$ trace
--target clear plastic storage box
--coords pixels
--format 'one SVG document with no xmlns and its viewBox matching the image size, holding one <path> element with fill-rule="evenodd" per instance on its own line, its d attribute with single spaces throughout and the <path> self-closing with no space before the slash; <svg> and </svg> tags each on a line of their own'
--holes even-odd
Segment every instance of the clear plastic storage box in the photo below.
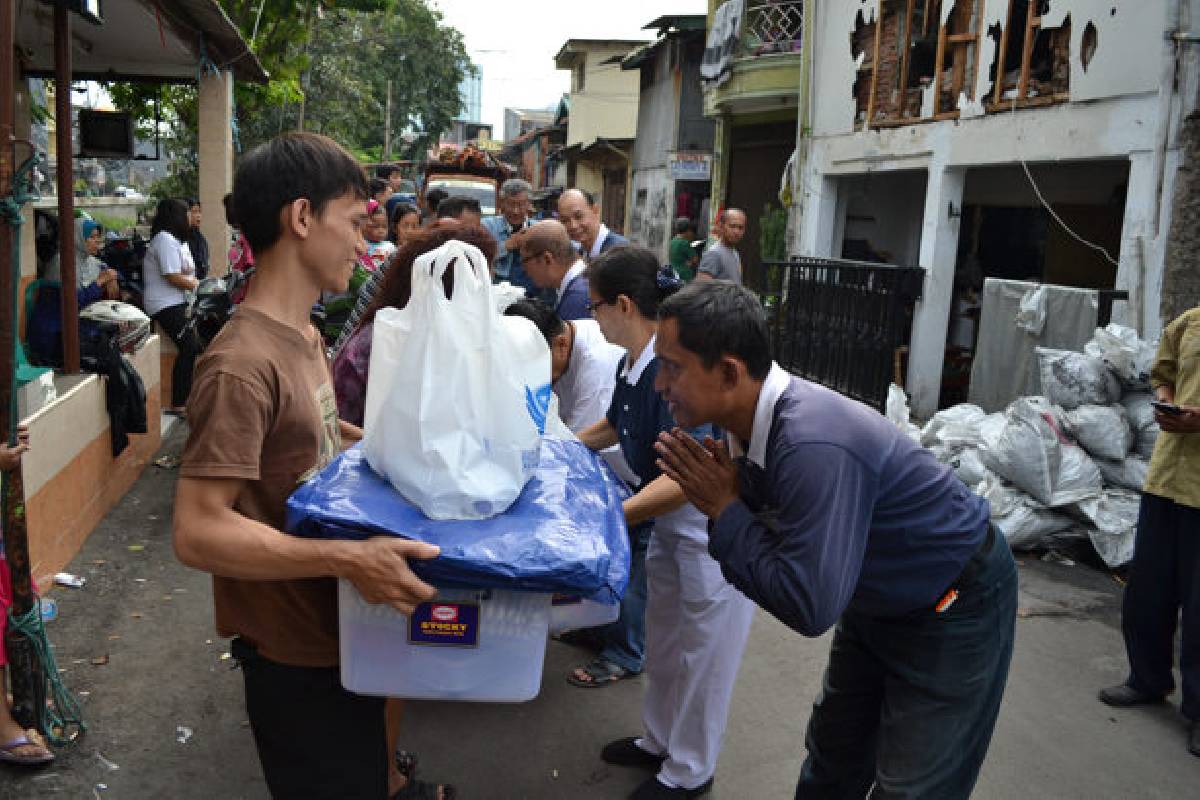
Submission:
<svg viewBox="0 0 1200 800">
<path fill-rule="evenodd" d="M 410 618 L 389 606 L 366 603 L 349 581 L 338 580 L 341 676 L 346 689 L 368 695 L 488 702 L 526 702 L 539 693 L 551 610 L 551 595 L 497 590 L 462 590 L 440 589 L 435 601 L 421 605 Z"/>
<path fill-rule="evenodd" d="M 557 594 L 553 595 L 549 621 L 549 632 L 554 635 L 569 631 L 606 625 L 617 621 L 620 611 L 620 604 L 606 605 L 583 597 Z"/>
</svg>

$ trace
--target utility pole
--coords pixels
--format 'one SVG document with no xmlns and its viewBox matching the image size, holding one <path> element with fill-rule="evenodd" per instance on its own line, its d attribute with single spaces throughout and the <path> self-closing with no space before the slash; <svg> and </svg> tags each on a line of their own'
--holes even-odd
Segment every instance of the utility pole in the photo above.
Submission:
<svg viewBox="0 0 1200 800">
<path fill-rule="evenodd" d="M 389 77 L 386 84 L 384 135 L 383 149 L 382 154 L 382 160 L 386 162 L 391 160 L 391 139 L 392 117 L 392 81 Z"/>
<path fill-rule="evenodd" d="M 1160 306 L 1161 319 L 1164 326 L 1185 311 L 1200 305 L 1200 117 L 1196 111 L 1183 120 L 1179 134 L 1182 156 L 1176 178 L 1171 221 L 1166 247 Z"/>
<path fill-rule="evenodd" d="M 17 219 L 0 219 L 0 435 L 6 443 L 15 444 L 17 404 L 15 395 L 16 297 L 18 291 L 16 233 Z M 12 610 L 16 617 L 28 615 L 33 608 L 33 600 L 22 472 L 19 464 L 15 469 L 3 475 L 2 510 L 6 567 L 10 570 L 13 593 Z M 0 0 L 0 198 L 14 195 L 14 165 L 15 3 L 11 0 Z M 23 728 L 34 727 L 38 722 L 45 700 L 45 675 L 32 643 L 25 635 L 10 628 L 5 641 L 0 644 L 7 651 L 13 700 L 12 715 Z M 60 31 L 65 9 L 56 8 L 56 37 Z M 57 95 L 71 95 L 69 82 L 56 87 Z M 69 136 L 70 126 L 68 114 L 66 125 Z"/>
</svg>

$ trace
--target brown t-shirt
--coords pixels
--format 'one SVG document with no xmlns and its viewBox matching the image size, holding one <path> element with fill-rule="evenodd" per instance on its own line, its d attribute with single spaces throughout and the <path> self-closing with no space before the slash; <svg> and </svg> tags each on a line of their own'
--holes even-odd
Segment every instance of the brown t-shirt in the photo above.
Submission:
<svg viewBox="0 0 1200 800">
<path fill-rule="evenodd" d="M 283 531 L 286 500 L 299 484 L 329 462 L 341 449 L 334 392 L 320 340 L 314 329 L 309 336 L 254 309 L 241 306 L 198 363 L 188 404 L 191 432 L 182 457 L 181 475 L 188 478 L 240 478 L 247 482 L 233 505 L 239 513 Z M 272 661 L 299 666 L 331 666 L 338 663 L 336 584 L 332 578 L 260 581 L 213 576 L 216 627 L 221 636 L 241 636 Z"/>
</svg>

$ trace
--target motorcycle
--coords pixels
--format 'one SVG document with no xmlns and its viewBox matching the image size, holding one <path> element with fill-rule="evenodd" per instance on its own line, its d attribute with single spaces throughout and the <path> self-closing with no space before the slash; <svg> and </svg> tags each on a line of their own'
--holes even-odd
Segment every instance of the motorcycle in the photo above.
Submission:
<svg viewBox="0 0 1200 800">
<path fill-rule="evenodd" d="M 189 299 L 184 335 L 188 335 L 189 331 L 195 331 L 200 343 L 202 352 L 209 345 L 237 309 L 233 299 L 249 280 L 255 271 L 253 267 L 244 271 L 232 271 L 227 276 L 209 277 L 201 280 Z"/>
</svg>

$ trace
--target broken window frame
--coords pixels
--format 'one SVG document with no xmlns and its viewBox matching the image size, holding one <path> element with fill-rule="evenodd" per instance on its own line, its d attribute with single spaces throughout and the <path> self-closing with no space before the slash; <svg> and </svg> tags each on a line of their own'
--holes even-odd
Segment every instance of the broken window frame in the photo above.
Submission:
<svg viewBox="0 0 1200 800">
<path fill-rule="evenodd" d="M 1024 27 L 1024 38 L 1016 97 L 1004 99 L 1007 49 L 1014 16 L 1015 0 L 1010 0 L 1002 30 L 996 65 L 996 77 L 991 99 L 986 108 L 987 112 L 996 113 L 1021 108 L 1050 105 L 1069 101 L 1069 91 L 1031 97 L 1028 94 L 1031 82 L 1032 60 L 1038 34 L 1042 31 L 1042 14 L 1040 10 L 1041 0 L 1028 0 Z M 1068 14 L 1064 19 L 1063 28 L 1069 29 L 1072 17 Z"/>
<path fill-rule="evenodd" d="M 899 96 L 895 118 L 874 119 L 879 88 L 878 79 L 887 0 L 881 0 L 875 23 L 875 35 L 868 100 L 864 125 L 866 129 L 894 127 L 959 118 L 957 99 L 965 89 L 970 100 L 976 100 L 976 86 L 982 49 L 984 0 L 940 0 L 935 10 L 933 0 L 896 0 L 905 4 L 894 12 L 902 16 L 903 23 L 897 45 L 897 52 L 901 54 L 897 85 Z M 940 22 L 942 3 L 964 3 L 971 11 L 962 30 L 951 30 L 956 24 L 955 16 L 963 12 L 953 9 L 946 25 L 939 24 L 933 75 L 930 84 L 935 96 L 931 115 L 905 116 L 914 40 L 912 29 L 918 3 L 922 3 L 922 19 L 926 28 L 933 12 Z M 943 109 L 942 94 L 942 75 L 951 72 L 950 98 L 955 107 Z M 947 65 L 948 56 L 953 63 Z"/>
</svg>

